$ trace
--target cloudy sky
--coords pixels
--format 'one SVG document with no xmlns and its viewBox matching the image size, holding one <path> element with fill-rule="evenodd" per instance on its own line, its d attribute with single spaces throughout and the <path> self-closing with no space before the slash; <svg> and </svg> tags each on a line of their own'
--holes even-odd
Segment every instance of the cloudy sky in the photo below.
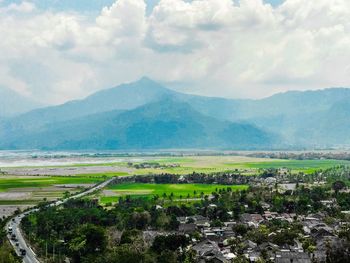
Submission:
<svg viewBox="0 0 350 263">
<path fill-rule="evenodd" d="M 61 103 L 70 99 L 85 97 L 95 91 L 147 76 L 177 90 L 198 94 L 238 98 L 257 98 L 288 90 L 319 89 L 329 87 L 350 87 L 350 0 L 172 0 L 34 0 L 18 1 L 0 0 L 0 88 L 9 88 L 47 104 Z"/>
</svg>

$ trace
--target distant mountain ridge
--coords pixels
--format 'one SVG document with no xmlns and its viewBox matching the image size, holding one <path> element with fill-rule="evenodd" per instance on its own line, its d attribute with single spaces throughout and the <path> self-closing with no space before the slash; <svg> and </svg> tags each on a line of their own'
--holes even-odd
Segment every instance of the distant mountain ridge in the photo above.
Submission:
<svg viewBox="0 0 350 263">
<path fill-rule="evenodd" d="M 166 88 L 147 78 L 143 78 L 136 82 L 121 85 L 117 87 L 100 91 L 84 99 L 69 102 L 61 105 L 37 109 L 0 122 L 0 149 L 28 149 L 32 148 L 51 149 L 136 149 L 194 148 L 239 149 L 273 149 L 328 147 L 350 144 L 350 121 L 346 119 L 350 111 L 350 89 L 336 88 L 314 91 L 293 91 L 277 94 L 261 100 L 239 100 L 198 96 L 180 93 Z"/>
<path fill-rule="evenodd" d="M 15 136 L 10 134 L 0 145 L 3 148 L 26 149 L 30 148 L 49 149 L 64 149 L 68 150 L 79 149 L 154 149 L 187 148 L 240 148 L 249 149 L 270 147 L 274 140 L 273 136 L 249 124 L 232 123 L 227 121 L 221 121 L 195 111 L 189 104 L 173 100 L 162 100 L 127 111 L 112 111 L 93 115 L 73 120 L 44 125 L 35 131 L 20 133 Z"/>
</svg>

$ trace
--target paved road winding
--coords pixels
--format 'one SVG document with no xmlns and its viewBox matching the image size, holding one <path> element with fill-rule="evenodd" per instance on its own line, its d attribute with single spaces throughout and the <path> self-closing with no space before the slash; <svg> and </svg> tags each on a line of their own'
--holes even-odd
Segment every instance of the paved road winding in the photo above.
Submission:
<svg viewBox="0 0 350 263">
<path fill-rule="evenodd" d="M 11 234 L 8 234 L 8 238 L 10 242 L 17 254 L 17 255 L 21 256 L 21 249 L 25 249 L 26 253 L 23 257 L 23 263 L 38 263 L 40 262 L 34 252 L 24 238 L 21 231 L 20 226 L 21 220 L 27 215 L 34 212 L 38 211 L 38 209 L 32 209 L 21 214 L 17 216 L 7 223 L 6 228 L 6 232 L 12 227 L 12 234 L 14 234 L 17 240 L 16 241 L 11 239 Z M 75 195 L 63 200 L 59 200 L 49 205 L 52 206 L 58 206 L 63 204 L 69 200 L 74 199 L 80 198 L 89 194 L 97 190 L 99 190 L 105 187 L 114 180 L 114 177 L 102 183 L 97 185 L 84 192 Z"/>
</svg>

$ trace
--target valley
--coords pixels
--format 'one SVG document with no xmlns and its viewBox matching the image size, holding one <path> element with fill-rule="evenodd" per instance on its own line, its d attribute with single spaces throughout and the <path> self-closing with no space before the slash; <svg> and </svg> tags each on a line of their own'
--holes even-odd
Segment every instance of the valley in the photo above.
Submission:
<svg viewBox="0 0 350 263">
<path fill-rule="evenodd" d="M 250 176 L 256 175 L 265 169 L 285 169 L 296 175 L 300 173 L 310 174 L 320 169 L 325 169 L 340 165 L 349 165 L 350 161 L 340 160 L 298 160 L 270 159 L 231 155 L 232 156 L 163 156 L 113 157 L 93 158 L 89 157 L 85 158 L 81 156 L 73 157 L 53 157 L 49 155 L 42 159 L 32 158 L 22 159 L 19 163 L 25 163 L 29 165 L 16 167 L 4 167 L 0 168 L 2 175 L 0 175 L 0 205 L 34 205 L 45 200 L 53 200 L 89 187 L 94 184 L 101 182 L 108 178 L 113 177 L 172 174 L 183 175 L 194 173 L 202 173 L 209 174 L 234 172 L 241 175 Z M 158 186 L 147 190 L 147 185 L 145 191 L 152 195 Z M 142 191 L 142 185 L 135 187 L 135 194 L 137 189 Z M 13 164 L 13 160 L 7 161 L 7 166 Z M 109 197 L 102 197 L 104 204 Z M 134 188 L 130 188 L 128 192 L 132 194 Z M 211 193 L 213 186 L 206 192 Z M 164 189 L 167 194 L 172 191 Z M 161 189 L 155 192 L 160 194 Z M 52 165 L 60 162 L 60 165 Z M 45 166 L 49 162 L 51 165 Z M 4 161 L 2 165 L 6 165 Z"/>
</svg>

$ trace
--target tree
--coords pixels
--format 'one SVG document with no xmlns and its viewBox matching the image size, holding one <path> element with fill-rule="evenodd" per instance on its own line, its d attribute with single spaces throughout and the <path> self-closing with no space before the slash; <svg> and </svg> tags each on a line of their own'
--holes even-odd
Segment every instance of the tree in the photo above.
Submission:
<svg viewBox="0 0 350 263">
<path fill-rule="evenodd" d="M 142 239 L 142 232 L 136 229 L 131 229 L 133 230 L 128 230 L 124 231 L 121 237 L 120 244 L 132 244 L 138 242 L 138 240 Z"/>
<path fill-rule="evenodd" d="M 136 228 L 142 230 L 144 229 L 150 224 L 151 220 L 151 216 L 149 212 L 145 211 L 140 213 L 136 212 L 132 213 L 132 214 L 129 219 L 128 223 L 132 228 Z"/>
<path fill-rule="evenodd" d="M 173 234 L 174 235 L 163 236 L 161 235 L 156 237 L 153 242 L 151 249 L 156 252 L 159 253 L 166 250 L 174 251 L 178 249 L 179 248 L 185 248 L 189 243 L 189 241 L 187 237 L 183 235 L 179 235 Z"/>
<path fill-rule="evenodd" d="M 65 191 L 63 195 L 63 198 L 66 199 L 70 196 L 70 192 L 69 191 Z"/>
<path fill-rule="evenodd" d="M 139 263 L 144 262 L 144 258 L 145 256 L 143 252 L 138 251 L 134 249 L 129 245 L 125 244 L 115 248 L 114 252 L 109 256 L 105 259 L 101 260 L 101 263 L 103 262 L 116 263 Z"/>
<path fill-rule="evenodd" d="M 161 252 L 161 253 L 157 258 L 157 263 L 177 263 L 177 256 L 175 252 L 167 250 L 165 250 Z"/>
<path fill-rule="evenodd" d="M 7 244 L 6 243 L 0 246 L 0 263 L 19 263 L 20 261 L 16 259 L 15 255 L 12 252 L 12 251 L 11 247 Z"/>
<path fill-rule="evenodd" d="M 71 238 L 68 243 L 69 249 L 74 259 L 78 260 L 83 256 L 90 254 L 102 252 L 106 249 L 107 243 L 107 239 L 105 229 L 101 227 L 90 224 L 85 224 L 80 227 L 73 233 Z"/>
<path fill-rule="evenodd" d="M 156 226 L 160 228 L 167 228 L 165 227 L 169 224 L 170 220 L 168 216 L 163 212 L 159 214 L 156 221 Z"/>
<path fill-rule="evenodd" d="M 233 226 L 233 230 L 237 235 L 244 236 L 248 231 L 248 227 L 246 225 L 242 224 L 237 224 Z"/>
<path fill-rule="evenodd" d="M 335 181 L 332 185 L 332 187 L 336 194 L 338 194 L 339 191 L 345 188 L 346 184 L 342 181 Z"/>
</svg>

